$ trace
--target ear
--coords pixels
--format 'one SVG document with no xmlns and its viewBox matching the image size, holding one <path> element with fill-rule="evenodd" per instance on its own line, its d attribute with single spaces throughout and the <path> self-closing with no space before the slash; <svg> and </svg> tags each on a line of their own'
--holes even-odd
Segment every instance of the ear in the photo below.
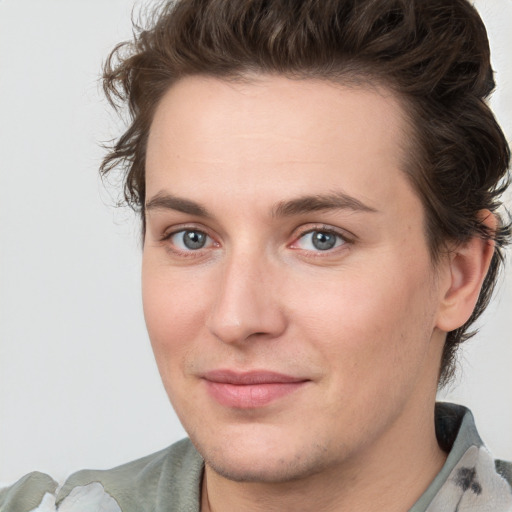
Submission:
<svg viewBox="0 0 512 512">
<path fill-rule="evenodd" d="M 494 253 L 495 245 L 494 241 L 475 236 L 465 243 L 456 247 L 448 256 L 448 271 L 444 273 L 442 289 L 442 297 L 436 325 L 442 331 L 449 332 L 462 326 L 470 317 L 475 307 L 483 282 L 488 270 Z M 478 213 L 482 223 L 493 232 L 497 229 L 497 220 L 495 215 L 488 210 L 483 210 Z"/>
</svg>

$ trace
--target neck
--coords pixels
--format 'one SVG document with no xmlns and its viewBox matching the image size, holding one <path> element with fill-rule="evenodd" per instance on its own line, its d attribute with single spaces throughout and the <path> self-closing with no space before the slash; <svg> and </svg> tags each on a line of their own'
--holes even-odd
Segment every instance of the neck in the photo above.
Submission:
<svg viewBox="0 0 512 512">
<path fill-rule="evenodd" d="M 413 404 L 410 410 L 404 412 L 377 442 L 367 446 L 355 457 L 299 480 L 275 483 L 247 482 L 237 482 L 226 479 L 206 465 L 202 496 L 201 512 L 270 512 L 305 511 L 326 512 L 348 510 L 355 512 L 394 512 L 411 508 L 440 470 L 447 456 L 439 447 L 435 436 L 434 407 L 426 408 Z M 411 423 L 411 417 L 417 420 Z"/>
</svg>

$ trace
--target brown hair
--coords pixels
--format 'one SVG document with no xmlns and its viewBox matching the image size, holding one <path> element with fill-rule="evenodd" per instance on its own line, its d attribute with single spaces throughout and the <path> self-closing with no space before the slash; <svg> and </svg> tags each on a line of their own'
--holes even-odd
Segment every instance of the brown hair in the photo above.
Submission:
<svg viewBox="0 0 512 512">
<path fill-rule="evenodd" d="M 447 383 L 453 374 L 456 347 L 475 333 L 467 331 L 489 303 L 503 258 L 503 246 L 510 240 L 511 226 L 500 221 L 497 232 L 489 232 L 477 214 L 484 208 L 494 212 L 501 206 L 499 196 L 506 187 L 510 153 L 505 137 L 485 101 L 495 87 L 486 30 L 476 10 L 465 0 L 182 0 L 165 3 L 155 10 L 148 29 L 137 28 L 133 40 L 118 45 L 109 56 L 104 68 L 104 89 L 113 106 L 128 104 L 130 124 L 105 157 L 101 169 L 103 176 L 119 165 L 125 170 L 124 195 L 126 202 L 141 213 L 144 231 L 146 141 L 154 111 L 165 92 L 181 77 L 200 74 L 230 79 L 241 78 L 252 72 L 278 74 L 294 78 L 321 78 L 334 81 L 355 80 L 384 84 L 401 97 L 411 120 L 413 149 L 407 171 L 426 210 L 426 232 L 434 263 L 449 242 L 462 243 L 477 235 L 495 241 L 496 249 L 473 314 L 463 326 L 448 333 L 441 364 L 440 385 Z"/>
</svg>

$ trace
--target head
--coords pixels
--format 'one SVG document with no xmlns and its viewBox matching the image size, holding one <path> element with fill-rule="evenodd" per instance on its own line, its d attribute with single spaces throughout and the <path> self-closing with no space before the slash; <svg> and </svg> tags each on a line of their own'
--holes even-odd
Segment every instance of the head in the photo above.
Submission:
<svg viewBox="0 0 512 512">
<path fill-rule="evenodd" d="M 452 376 L 456 347 L 471 336 L 470 327 L 486 307 L 497 278 L 510 228 L 497 215 L 510 157 L 506 141 L 485 101 L 494 87 L 486 30 L 474 8 L 466 1 L 353 0 L 313 1 L 184 0 L 162 5 L 149 29 L 139 31 L 133 41 L 118 46 L 106 64 L 104 86 L 112 102 L 127 102 L 132 123 L 107 156 L 101 170 L 105 174 L 118 165 L 125 167 L 125 198 L 140 213 L 146 246 L 150 240 L 149 209 L 170 208 L 190 216 L 184 221 L 191 246 L 205 243 L 212 263 L 233 234 L 222 219 L 232 221 L 238 210 L 225 210 L 226 197 L 219 198 L 215 187 L 232 183 L 247 205 L 257 201 L 275 213 L 302 211 L 298 200 L 310 190 L 324 205 L 309 205 L 309 211 L 324 211 L 326 202 L 335 201 L 328 189 L 315 191 L 315 172 L 282 173 L 250 172 L 240 166 L 242 155 L 253 155 L 262 164 L 261 155 L 237 135 L 247 126 L 249 141 L 257 134 L 275 131 L 269 156 L 273 163 L 290 160 L 291 153 L 281 154 L 278 140 L 306 162 L 308 154 L 300 151 L 310 140 L 317 144 L 319 161 L 339 143 L 345 150 L 341 165 L 357 162 L 356 154 L 369 154 L 365 167 L 341 176 L 359 195 L 344 198 L 345 208 L 365 216 L 398 198 L 394 215 L 401 218 L 403 230 L 412 229 L 407 262 L 416 261 L 418 268 L 396 259 L 388 261 L 390 280 L 395 274 L 409 276 L 404 289 L 398 291 L 390 311 L 371 300 L 393 285 L 384 279 L 372 291 L 372 282 L 355 269 L 346 288 L 310 269 L 313 297 L 308 307 L 312 322 L 305 321 L 303 332 L 323 316 L 336 317 L 337 296 L 370 304 L 368 309 L 349 309 L 352 322 L 336 324 L 328 334 L 334 341 L 343 329 L 374 339 L 389 326 L 405 320 L 404 330 L 390 334 L 396 347 L 419 331 L 431 333 L 442 280 L 443 266 L 458 249 L 474 242 L 491 246 L 490 266 L 471 313 L 459 324 L 436 334 L 437 350 L 426 342 L 411 348 L 411 359 L 419 363 L 430 349 L 435 351 L 436 376 L 442 385 Z M 205 258 L 193 265 L 173 262 L 180 270 L 179 277 L 165 285 L 186 287 L 192 276 L 203 289 L 184 298 L 177 290 L 168 304 L 155 304 L 150 293 L 145 305 L 150 335 L 160 337 L 150 319 L 194 307 L 219 284 L 233 303 L 242 302 L 228 281 L 199 280 L 210 264 Z M 232 265 L 230 276 L 238 274 L 242 288 L 250 278 L 267 285 L 268 300 L 288 298 L 283 311 L 295 305 L 294 295 L 280 281 L 277 260 L 247 253 L 245 271 Z M 244 353 L 229 352 L 241 330 L 215 324 L 228 302 L 211 305 L 215 311 L 193 319 L 225 344 L 211 356 L 221 367 L 224 359 L 244 365 Z M 263 324 L 249 335 L 277 339 L 288 329 L 286 313 L 264 314 L 256 308 L 252 313 Z M 297 366 L 308 379 L 321 381 L 327 356 L 298 345 Z M 214 182 L 198 163 L 203 147 L 190 145 L 215 140 L 204 154 L 208 166 L 226 154 L 230 176 L 218 175 Z M 337 233 L 314 226 L 286 242 L 289 249 L 305 249 L 303 235 L 314 233 L 319 244 L 341 243 Z M 190 376 L 211 370 L 207 358 L 190 358 L 187 347 L 179 356 Z M 308 136 L 295 148 L 275 126 L 289 126 L 297 141 L 301 138 L 297 126 L 307 126 L 312 119 Z M 175 191 L 160 170 L 171 167 L 176 191 L 189 192 L 195 179 L 202 201 Z M 377 164 L 369 175 L 370 160 L 386 153 L 382 167 L 396 168 L 397 174 L 382 177 Z M 371 318 L 371 305 L 387 314 L 365 332 L 357 329 Z M 362 370 L 375 346 L 369 346 L 354 359 L 352 371 Z M 351 126 L 359 135 L 367 129 L 373 150 L 364 151 L 364 137 L 346 139 Z M 190 229 L 190 218 L 197 222 L 205 217 L 217 219 L 198 233 Z M 366 189 L 375 183 L 381 199 L 369 195 L 369 205 L 360 203 Z M 333 190 L 339 179 L 329 166 L 323 177 Z M 170 240 L 183 245 L 182 230 L 164 234 Z M 254 210 L 250 217 L 239 216 L 251 226 L 263 212 Z M 411 303 L 411 315 L 395 316 L 396 309 L 406 310 Z M 261 235 L 273 216 L 258 224 Z M 372 112 L 382 128 L 377 132 L 372 125 Z M 314 140 L 314 122 L 323 136 Z M 178 154 L 191 164 L 180 168 Z M 162 184 L 169 184 L 167 197 L 161 195 Z M 414 221 L 410 226 L 404 221 L 409 211 Z M 254 200 L 242 193 L 256 189 Z M 390 124 L 389 133 L 382 129 L 387 118 Z M 415 253 L 411 243 L 426 250 Z M 310 367 L 301 367 L 301 361 L 310 361 Z M 222 129 L 212 130 L 215 119 Z M 426 313 L 421 304 L 432 303 Z M 334 401 L 327 408 L 336 412 Z M 315 108 L 306 106 L 310 97 Z M 418 269 L 425 274 L 416 280 Z"/>
<path fill-rule="evenodd" d="M 496 215 L 500 204 L 499 198 L 508 182 L 506 176 L 510 155 L 506 140 L 486 102 L 494 87 L 487 35 L 477 11 L 465 0 L 421 2 L 396 1 L 262 2 L 219 1 L 197 1 L 167 2 L 155 13 L 152 27 L 139 32 L 133 41 L 121 44 L 112 53 L 105 67 L 104 85 L 107 96 L 115 103 L 119 100 L 130 107 L 131 124 L 106 157 L 101 170 L 104 175 L 118 165 L 125 168 L 125 200 L 141 214 L 143 232 L 145 228 L 145 163 L 148 134 L 155 111 L 166 91 L 184 77 L 198 75 L 216 77 L 228 81 L 242 79 L 253 73 L 277 74 L 293 78 L 316 78 L 336 83 L 383 85 L 396 94 L 407 114 L 410 128 L 406 172 L 423 204 L 425 212 L 425 231 L 434 264 L 451 245 L 465 242 L 475 235 L 495 241 L 495 253 L 473 314 L 463 325 L 447 334 L 439 375 L 440 385 L 446 384 L 454 374 L 456 348 L 475 333 L 471 327 L 489 303 L 503 260 L 502 248 L 510 238 L 510 226 L 499 219 L 498 229 L 491 232 L 482 222 L 479 211 L 488 210 Z"/>
</svg>

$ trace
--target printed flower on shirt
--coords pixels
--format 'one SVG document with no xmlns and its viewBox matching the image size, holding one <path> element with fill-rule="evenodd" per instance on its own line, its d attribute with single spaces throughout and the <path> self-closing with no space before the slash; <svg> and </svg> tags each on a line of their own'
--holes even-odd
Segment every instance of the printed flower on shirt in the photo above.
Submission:
<svg viewBox="0 0 512 512">
<path fill-rule="evenodd" d="M 466 452 L 452 471 L 449 477 L 425 512 L 512 512 L 512 493 L 509 485 L 495 470 L 495 461 L 485 447 L 472 446 Z"/>
</svg>

